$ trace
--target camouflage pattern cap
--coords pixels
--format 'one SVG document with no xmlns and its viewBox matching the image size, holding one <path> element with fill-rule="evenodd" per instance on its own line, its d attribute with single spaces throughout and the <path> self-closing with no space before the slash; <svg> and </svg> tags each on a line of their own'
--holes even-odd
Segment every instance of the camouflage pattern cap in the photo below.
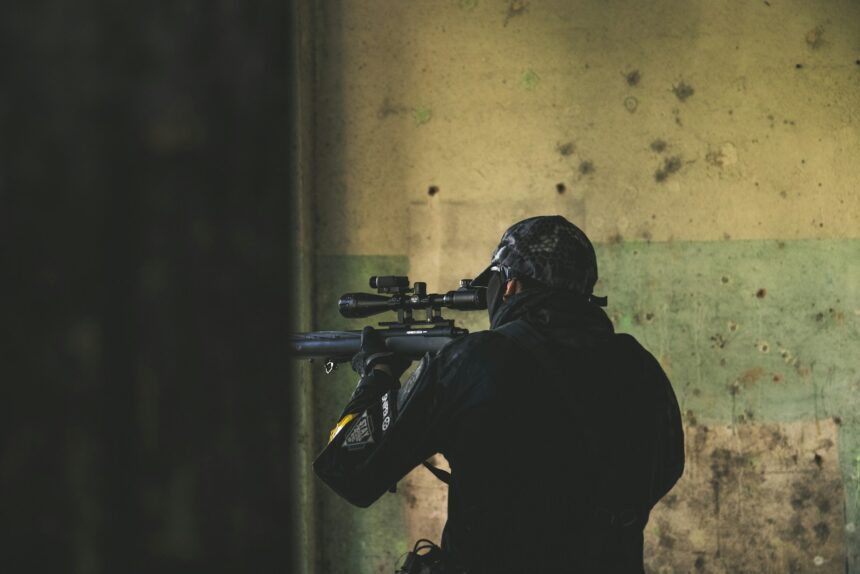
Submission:
<svg viewBox="0 0 860 574">
<path fill-rule="evenodd" d="M 591 295 L 598 277 L 595 250 L 583 231 L 560 215 L 531 217 L 516 223 L 506 230 L 492 256 L 490 266 L 471 282 L 475 286 L 486 286 L 492 271 L 502 268 L 506 270 L 508 277 L 526 276 L 550 287 L 567 290 L 586 296 Z"/>
</svg>

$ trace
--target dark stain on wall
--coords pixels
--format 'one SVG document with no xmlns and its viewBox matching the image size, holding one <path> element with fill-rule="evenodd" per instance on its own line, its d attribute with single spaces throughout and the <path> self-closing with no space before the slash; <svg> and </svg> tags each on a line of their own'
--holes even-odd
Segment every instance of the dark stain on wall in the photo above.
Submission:
<svg viewBox="0 0 860 574">
<path fill-rule="evenodd" d="M 556 149 L 560 155 L 567 157 L 572 155 L 575 151 L 575 147 L 574 143 L 569 141 L 563 144 L 558 144 Z"/>
<path fill-rule="evenodd" d="M 843 572 L 844 538 L 834 534 L 844 529 L 842 480 L 837 459 L 837 426 L 830 419 L 786 424 L 754 423 L 747 416 L 748 424 L 725 426 L 690 425 L 690 413 L 685 418 L 687 468 L 679 484 L 655 508 L 646 530 L 646 571 L 709 572 L 724 574 L 740 572 Z"/>
<path fill-rule="evenodd" d="M 523 15 L 528 11 L 529 3 L 522 0 L 511 0 L 508 5 L 504 26 L 507 26 L 510 20 Z"/>
<path fill-rule="evenodd" d="M 625 75 L 625 79 L 628 86 L 635 87 L 640 83 L 641 79 L 641 75 L 638 69 L 631 71 Z"/>
<path fill-rule="evenodd" d="M 661 167 L 657 169 L 654 175 L 655 182 L 662 183 L 672 174 L 680 170 L 682 166 L 682 158 L 679 156 L 673 156 L 666 159 Z"/>
<path fill-rule="evenodd" d="M 377 117 L 380 119 L 385 119 L 391 116 L 401 115 L 409 112 L 409 108 L 405 106 L 393 103 L 386 97 L 380 105 L 377 111 Z"/>
<path fill-rule="evenodd" d="M 580 174 L 585 175 L 589 175 L 595 172 L 596 170 L 593 163 L 589 160 L 583 160 L 579 165 L 579 170 Z"/>
<path fill-rule="evenodd" d="M 694 95 L 695 91 L 693 87 L 683 82 L 673 86 L 673 93 L 675 94 L 679 101 L 684 102 L 689 98 Z"/>
<path fill-rule="evenodd" d="M 819 48 L 825 43 L 824 36 L 824 27 L 819 25 L 812 29 L 807 32 L 805 36 L 805 41 L 809 48 L 814 50 Z"/>
<path fill-rule="evenodd" d="M 664 140 L 660 139 L 655 139 L 657 140 L 652 141 L 650 145 L 650 149 L 656 153 L 660 153 L 664 152 L 667 148 L 667 144 Z"/>
</svg>

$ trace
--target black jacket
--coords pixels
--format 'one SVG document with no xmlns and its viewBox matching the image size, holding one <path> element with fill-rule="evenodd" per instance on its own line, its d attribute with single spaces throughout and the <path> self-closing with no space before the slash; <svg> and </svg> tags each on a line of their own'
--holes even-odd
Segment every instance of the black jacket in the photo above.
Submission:
<svg viewBox="0 0 860 574">
<path fill-rule="evenodd" d="M 683 436 L 678 405 L 669 382 L 657 361 L 630 335 L 617 335 L 601 308 L 559 291 L 526 291 L 508 299 L 495 319 L 493 330 L 471 334 L 446 346 L 433 357 L 427 356 L 400 389 L 371 394 L 357 416 L 338 433 L 314 463 L 317 475 L 351 503 L 367 507 L 419 463 L 440 451 L 452 465 L 448 517 L 441 544 L 451 559 L 472 574 L 487 572 L 643 572 L 642 533 L 652 506 L 673 486 L 684 470 Z M 526 322 L 540 343 L 537 355 L 520 337 L 514 339 L 505 325 L 518 319 Z M 372 376 L 381 387 L 394 387 L 397 383 L 376 370 Z"/>
</svg>

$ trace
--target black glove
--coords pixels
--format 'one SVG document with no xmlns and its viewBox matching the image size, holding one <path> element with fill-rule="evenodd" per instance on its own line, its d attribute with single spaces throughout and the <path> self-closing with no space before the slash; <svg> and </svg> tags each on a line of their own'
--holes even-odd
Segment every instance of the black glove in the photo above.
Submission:
<svg viewBox="0 0 860 574">
<path fill-rule="evenodd" d="M 384 365 L 388 367 L 389 374 L 397 381 L 413 361 L 407 357 L 397 355 L 386 348 L 384 341 L 378 332 L 371 326 L 365 326 L 361 335 L 361 349 L 353 358 L 351 362 L 353 370 L 363 378 L 368 376 L 375 367 Z"/>
<path fill-rule="evenodd" d="M 341 416 L 363 411 L 386 392 L 399 386 L 398 379 L 411 363 L 411 359 L 396 355 L 387 349 L 382 338 L 376 330 L 368 326 L 363 329 L 361 337 L 361 349 L 353 358 L 351 362 L 352 367 L 361 377 L 352 395 Z M 374 368 L 374 366 L 386 365 L 390 373 Z"/>
</svg>

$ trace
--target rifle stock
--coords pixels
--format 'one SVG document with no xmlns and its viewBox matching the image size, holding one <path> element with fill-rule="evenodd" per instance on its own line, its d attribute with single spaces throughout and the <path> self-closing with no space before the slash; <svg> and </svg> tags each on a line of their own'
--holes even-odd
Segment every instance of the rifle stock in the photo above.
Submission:
<svg viewBox="0 0 860 574">
<path fill-rule="evenodd" d="M 466 329 L 445 325 L 429 327 L 421 325 L 416 325 L 409 327 L 397 327 L 379 330 L 378 332 L 385 342 L 387 348 L 393 352 L 407 356 L 413 359 L 419 359 L 426 353 L 434 353 L 453 340 L 469 333 Z M 361 331 L 319 331 L 288 335 L 289 352 L 293 357 L 317 358 L 336 363 L 349 361 L 360 349 Z"/>
</svg>

